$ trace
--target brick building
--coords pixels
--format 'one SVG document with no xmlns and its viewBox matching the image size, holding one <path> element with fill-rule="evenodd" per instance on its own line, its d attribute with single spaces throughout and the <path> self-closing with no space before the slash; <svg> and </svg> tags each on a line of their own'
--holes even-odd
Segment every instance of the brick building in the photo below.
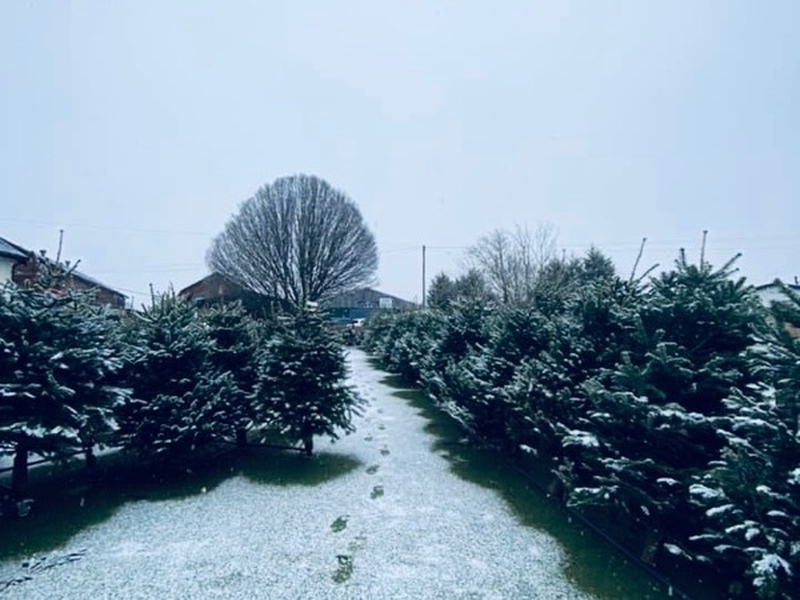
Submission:
<svg viewBox="0 0 800 600">
<path fill-rule="evenodd" d="M 272 312 L 281 303 L 277 300 L 248 290 L 220 274 L 215 272 L 185 287 L 178 292 L 179 296 L 186 298 L 195 302 L 198 306 L 203 307 L 225 302 L 240 301 L 246 310 L 255 315 L 261 315 Z"/>
<path fill-rule="evenodd" d="M 125 307 L 126 296 L 79 271 L 72 269 L 67 272 L 53 261 L 42 254 L 37 254 L 0 237 L 0 284 L 10 281 L 20 286 L 28 286 L 37 279 L 42 269 L 47 268 L 54 268 L 61 271 L 66 276 L 60 285 L 65 288 L 80 291 L 92 291 L 98 303 L 121 309 Z"/>
<path fill-rule="evenodd" d="M 266 309 L 271 310 L 278 307 L 282 302 L 247 290 L 218 273 L 213 273 L 180 290 L 179 295 L 192 300 L 201 306 L 228 301 L 241 300 L 245 307 L 256 312 Z M 356 289 L 339 295 L 327 302 L 323 303 L 322 307 L 331 318 L 349 322 L 354 319 L 367 317 L 378 309 L 411 310 L 418 307 L 413 303 L 367 287 Z"/>
</svg>

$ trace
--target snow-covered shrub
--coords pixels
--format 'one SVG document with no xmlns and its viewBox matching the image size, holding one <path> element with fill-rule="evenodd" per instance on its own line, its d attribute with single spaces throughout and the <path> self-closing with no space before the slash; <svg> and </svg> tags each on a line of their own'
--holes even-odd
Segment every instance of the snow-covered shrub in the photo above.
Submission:
<svg viewBox="0 0 800 600">
<path fill-rule="evenodd" d="M 545 316 L 533 306 L 500 307 L 487 324 L 489 339 L 485 346 L 496 362 L 500 377 L 508 381 L 513 377 L 513 372 L 524 360 L 536 357 L 549 348 L 553 338 L 552 319 Z"/>
<path fill-rule="evenodd" d="M 0 288 L 0 452 L 16 452 L 14 486 L 20 488 L 25 485 L 28 452 L 59 457 L 81 449 L 90 451 L 96 442 L 104 442 L 115 427 L 111 406 L 126 398 L 126 390 L 116 385 L 115 375 L 125 366 L 115 352 L 113 336 L 113 315 L 104 308 L 96 306 L 87 295 L 65 288 L 57 289 L 39 282 L 28 288 L 22 288 L 10 283 Z"/>
<path fill-rule="evenodd" d="M 562 432 L 577 427 L 581 427 L 582 399 L 574 393 L 586 376 L 582 358 L 581 339 L 575 336 L 577 330 L 573 321 L 565 315 L 557 315 L 541 324 L 537 344 L 529 347 L 528 356 L 523 356 L 514 367 L 512 376 L 502 389 L 510 406 L 506 426 L 506 435 L 513 446 L 523 445 L 555 458 L 560 455 Z M 494 343 L 491 351 L 503 365 L 504 343 Z"/>
<path fill-rule="evenodd" d="M 313 436 L 326 436 L 338 440 L 339 431 L 353 432 L 352 417 L 360 412 L 361 400 L 355 391 L 346 385 L 346 364 L 342 347 L 319 315 L 312 312 L 304 311 L 283 319 L 262 355 L 258 373 L 259 381 L 255 404 L 256 426 L 275 430 L 293 442 L 302 442 L 308 455 L 313 451 Z"/>
<path fill-rule="evenodd" d="M 440 353 L 450 359 L 457 360 L 474 350 L 478 350 L 488 342 L 488 330 L 487 325 L 491 316 L 497 309 L 494 303 L 481 298 L 477 299 L 463 299 L 459 298 L 452 303 L 449 310 L 441 314 L 442 326 L 437 346 Z"/>
<path fill-rule="evenodd" d="M 391 311 L 378 311 L 369 317 L 365 322 L 363 328 L 363 333 L 362 346 L 368 351 L 379 357 L 383 357 L 384 353 L 384 347 L 390 342 L 392 335 L 392 330 L 396 321 L 395 314 Z"/>
<path fill-rule="evenodd" d="M 437 310 L 428 312 L 403 312 L 397 313 L 385 312 L 369 319 L 365 327 L 365 347 L 369 350 L 390 370 L 397 372 L 409 381 L 416 382 L 425 377 L 426 373 L 430 373 L 430 365 L 437 361 L 436 349 L 444 330 L 443 316 Z"/>
<path fill-rule="evenodd" d="M 800 323 L 800 297 L 785 288 L 785 300 L 778 303 L 771 329 L 751 347 L 745 355 L 750 373 L 759 382 L 733 389 L 723 401 L 727 413 L 716 421 L 727 445 L 718 460 L 710 461 L 707 471 L 697 478 L 703 486 L 716 490 L 716 495 L 699 495 L 692 499 L 704 510 L 703 531 L 693 538 L 693 549 L 698 555 L 722 565 L 742 578 L 760 598 L 790 598 L 800 584 L 800 471 L 800 340 L 783 327 L 785 323 Z"/>
<path fill-rule="evenodd" d="M 638 315 L 642 305 L 642 291 L 636 282 L 627 282 L 615 277 L 607 276 L 587 281 L 577 293 L 571 297 L 568 308 L 568 316 L 580 330 L 572 334 L 581 340 L 583 365 L 587 372 L 592 372 L 597 369 L 613 367 L 619 360 L 621 352 L 635 349 L 632 345 L 634 331 L 642 325 Z"/>
<path fill-rule="evenodd" d="M 122 446 L 143 456 L 159 458 L 171 458 L 191 452 L 230 435 L 231 429 L 229 399 L 237 402 L 235 378 L 231 372 L 216 369 L 211 359 L 216 348 L 208 329 L 202 322 L 194 305 L 171 292 L 154 299 L 153 304 L 141 313 L 130 315 L 124 326 L 124 336 L 127 346 L 126 353 L 131 364 L 128 370 L 128 383 L 132 390 L 132 397 L 115 408 L 120 428 L 119 439 Z"/>
<path fill-rule="evenodd" d="M 508 418 L 507 411 L 508 407 L 500 387 L 496 384 L 488 357 L 484 353 L 472 351 L 457 360 L 448 360 L 440 377 L 440 386 L 437 390 L 437 401 L 444 409 L 458 420 L 475 437 L 494 444 L 502 444 L 505 440 L 505 426 Z"/>
<path fill-rule="evenodd" d="M 689 264 L 682 252 L 673 269 L 652 280 L 650 288 L 645 295 L 641 317 L 643 326 L 650 338 L 664 343 L 660 348 L 648 348 L 640 364 L 647 363 L 648 377 L 664 394 L 666 402 L 677 402 L 689 410 L 709 415 L 723 411 L 722 401 L 732 386 L 746 383 L 742 378 L 747 370 L 742 352 L 751 345 L 765 315 L 753 287 L 746 284 L 744 278 L 732 279 L 736 257 L 717 270 L 705 261 L 695 265 Z M 672 359 L 669 366 L 649 353 L 659 352 L 670 344 L 669 354 L 676 359 L 680 357 L 681 364 Z"/>
<path fill-rule="evenodd" d="M 212 368 L 219 373 L 230 374 L 232 384 L 225 399 L 225 411 L 220 416 L 220 434 L 229 439 L 235 438 L 239 446 L 246 444 L 248 429 L 252 427 L 255 419 L 254 406 L 258 377 L 258 359 L 260 350 L 272 332 L 270 322 L 253 320 L 244 309 L 241 303 L 217 304 L 199 315 L 213 343 L 209 357 Z"/>
<path fill-rule="evenodd" d="M 689 265 L 682 254 L 673 270 L 656 277 L 629 309 L 627 332 L 618 328 L 614 337 L 621 350 L 614 366 L 602 368 L 582 387 L 589 401 L 587 414 L 602 451 L 590 451 L 587 464 L 577 466 L 574 481 L 575 491 L 569 502 L 575 505 L 589 504 L 625 514 L 675 547 L 685 547 L 687 539 L 698 532 L 702 511 L 690 500 L 689 487 L 705 472 L 710 461 L 718 460 L 725 444 L 717 419 L 725 412 L 724 399 L 732 387 L 746 381 L 748 376 L 743 352 L 749 346 L 758 327 L 760 314 L 752 288 L 730 278 L 732 261 L 717 271 L 708 264 Z"/>
</svg>

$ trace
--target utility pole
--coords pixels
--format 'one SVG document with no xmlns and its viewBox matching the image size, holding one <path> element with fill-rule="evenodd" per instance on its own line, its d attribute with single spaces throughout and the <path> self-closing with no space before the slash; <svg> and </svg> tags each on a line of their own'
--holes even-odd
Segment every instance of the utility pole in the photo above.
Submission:
<svg viewBox="0 0 800 600">
<path fill-rule="evenodd" d="M 56 259 L 56 265 L 60 265 L 61 261 L 61 256 L 63 243 L 64 231 L 65 230 L 61 229 L 59 231 L 59 238 L 57 254 Z"/>
<path fill-rule="evenodd" d="M 426 246 L 422 244 L 422 305 L 423 311 L 426 307 Z"/>
</svg>

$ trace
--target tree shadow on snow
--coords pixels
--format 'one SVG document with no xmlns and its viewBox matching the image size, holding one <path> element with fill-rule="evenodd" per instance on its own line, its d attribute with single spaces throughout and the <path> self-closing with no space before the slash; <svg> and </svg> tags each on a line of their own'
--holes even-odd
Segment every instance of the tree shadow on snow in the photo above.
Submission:
<svg viewBox="0 0 800 600">
<path fill-rule="evenodd" d="M 420 394 L 423 393 L 408 383 L 400 374 L 394 373 L 386 373 L 379 381 L 380 384 L 393 388 L 395 390 L 413 392 Z M 380 370 L 380 366 L 372 365 L 375 369 Z"/>
<path fill-rule="evenodd" d="M 272 450 L 251 448 L 244 452 L 235 452 L 193 461 L 191 465 L 142 464 L 127 457 L 91 475 L 81 471 L 48 480 L 30 487 L 28 495 L 35 500 L 30 516 L 18 519 L 4 519 L 0 521 L 0 561 L 31 556 L 52 551 L 66 544 L 76 535 L 111 518 L 126 503 L 177 501 L 210 492 L 229 478 L 241 475 L 258 484 L 282 486 L 289 485 L 314 486 L 343 475 L 361 466 L 361 462 L 349 456 L 321 453 L 311 457 Z"/>
<path fill-rule="evenodd" d="M 113 516 L 121 506 L 131 502 L 155 502 L 179 500 L 210 491 L 236 473 L 234 456 L 212 457 L 183 466 L 164 464 L 144 464 L 129 456 L 121 455 L 92 473 L 80 469 L 67 474 L 50 478 L 30 486 L 27 495 L 34 500 L 31 512 L 26 518 L 0 520 L 0 560 L 32 555 L 53 550 L 65 544 L 74 536 L 83 530 L 101 523 Z"/>
<path fill-rule="evenodd" d="M 317 453 L 310 457 L 297 453 L 271 454 L 267 457 L 264 452 L 252 451 L 241 461 L 241 474 L 255 483 L 273 486 L 315 486 L 340 477 L 362 466 L 362 462 L 352 456 L 321 452 Z"/>
</svg>

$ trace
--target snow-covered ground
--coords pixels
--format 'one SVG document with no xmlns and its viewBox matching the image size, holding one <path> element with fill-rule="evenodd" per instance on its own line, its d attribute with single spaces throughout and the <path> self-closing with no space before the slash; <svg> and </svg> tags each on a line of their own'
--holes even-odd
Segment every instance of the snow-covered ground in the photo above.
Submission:
<svg viewBox="0 0 800 600">
<path fill-rule="evenodd" d="M 331 445 L 319 439 L 317 458 L 295 457 L 319 472 L 303 479 L 233 474 L 212 488 L 193 490 L 167 498 L 122 502 L 109 518 L 76 532 L 61 548 L 45 552 L 44 562 L 23 565 L 20 557 L 0 562 L 0 595 L 10 598 L 160 598 L 377 598 L 550 598 L 662 598 L 648 578 L 629 565 L 608 560 L 608 551 L 601 546 L 584 548 L 577 558 L 552 536 L 537 529 L 496 490 L 464 480 L 453 472 L 453 459 L 429 430 L 431 422 L 384 382 L 385 374 L 370 367 L 362 351 L 350 352 L 351 382 L 370 403 L 356 422 L 357 432 Z M 597 565 L 573 564 L 587 555 L 597 555 Z M 2 590 L 3 582 L 27 576 L 31 578 Z"/>
</svg>

